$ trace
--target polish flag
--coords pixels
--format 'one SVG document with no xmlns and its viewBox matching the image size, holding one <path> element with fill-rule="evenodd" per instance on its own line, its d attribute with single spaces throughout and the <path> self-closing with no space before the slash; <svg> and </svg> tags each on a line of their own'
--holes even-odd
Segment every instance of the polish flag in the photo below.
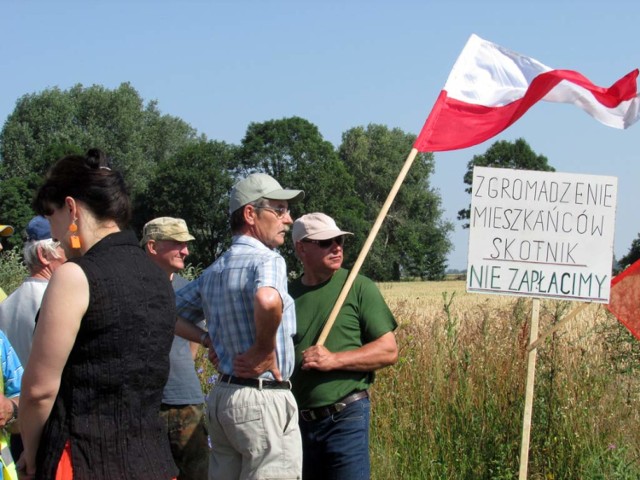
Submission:
<svg viewBox="0 0 640 480">
<path fill-rule="evenodd" d="M 538 100 L 574 104 L 605 125 L 622 129 L 629 127 L 640 118 L 640 96 L 637 89 L 638 69 L 634 70 L 607 88 L 596 86 L 580 73 L 569 70 L 556 70 L 546 66 L 534 59 L 524 56 L 472 35 L 457 60 L 414 146 L 420 152 L 430 152 L 460 149 L 479 144 L 503 131 L 517 120 Z"/>
<path fill-rule="evenodd" d="M 640 259 L 612 279 L 609 303 L 606 307 L 639 341 L 640 339 Z"/>
</svg>

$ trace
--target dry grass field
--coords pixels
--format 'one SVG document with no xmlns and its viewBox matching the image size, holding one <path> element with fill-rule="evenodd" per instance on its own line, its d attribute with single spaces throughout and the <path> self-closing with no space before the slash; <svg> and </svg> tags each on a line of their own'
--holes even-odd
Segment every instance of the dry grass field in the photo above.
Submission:
<svg viewBox="0 0 640 480">
<path fill-rule="evenodd" d="M 519 463 L 527 353 L 532 300 L 527 298 L 466 293 L 464 281 L 388 283 L 378 284 L 400 324 L 397 333 L 401 359 L 396 365 L 379 372 L 372 393 L 373 402 L 371 451 L 374 478 L 500 479 L 517 478 Z M 640 357 L 637 341 L 601 305 L 591 304 L 539 345 L 529 463 L 529 479 L 578 479 L 640 478 L 640 383 L 637 376 Z M 540 309 L 540 335 L 551 328 L 581 304 L 577 302 L 543 300 Z"/>
</svg>

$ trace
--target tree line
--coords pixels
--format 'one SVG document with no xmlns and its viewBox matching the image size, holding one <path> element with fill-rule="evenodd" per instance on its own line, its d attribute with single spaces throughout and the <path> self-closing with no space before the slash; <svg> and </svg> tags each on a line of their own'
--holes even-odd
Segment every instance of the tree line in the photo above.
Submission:
<svg viewBox="0 0 640 480">
<path fill-rule="evenodd" d="M 145 102 L 129 82 L 112 90 L 96 85 L 87 88 L 79 84 L 67 90 L 53 88 L 20 97 L 0 133 L 0 220 L 22 231 L 33 214 L 31 207 L 32 196 L 49 166 L 63 155 L 83 152 L 92 147 L 102 148 L 112 159 L 114 167 L 122 170 L 128 182 L 134 206 L 133 229 L 139 234 L 145 222 L 157 216 L 176 216 L 186 219 L 196 239 L 190 246 L 192 264 L 207 266 L 230 244 L 227 207 L 229 190 L 238 179 L 252 172 L 261 171 L 273 175 L 284 187 L 304 189 L 306 193 L 304 201 L 293 208 L 293 217 L 314 211 L 322 211 L 334 217 L 342 228 L 355 232 L 345 250 L 346 266 L 354 262 L 415 140 L 415 135 L 383 125 L 358 126 L 344 132 L 339 147 L 325 140 L 316 126 L 303 118 L 294 117 L 249 124 L 244 137 L 239 145 L 209 139 L 180 118 L 160 113 L 157 101 Z M 387 216 L 362 268 L 363 273 L 378 281 L 391 281 L 411 278 L 442 279 L 447 268 L 447 257 L 452 247 L 449 237 L 454 228 L 451 222 L 444 220 L 440 195 L 430 184 L 435 165 L 432 153 L 419 153 Z M 554 171 L 547 158 L 534 152 L 523 138 L 514 142 L 496 141 L 481 155 L 475 155 L 468 163 L 463 180 L 467 193 L 471 193 L 472 172 L 474 165 L 535 170 Z M 618 263 L 622 268 L 640 258 L 640 233 L 628 252 Z M 291 272 L 300 272 L 289 241 L 281 250 Z M 469 206 L 458 211 L 458 219 L 468 228 Z M 20 234 L 6 240 L 9 247 L 21 244 Z"/>
<path fill-rule="evenodd" d="M 344 132 L 338 148 L 323 138 L 317 127 L 303 118 L 295 117 L 250 124 L 239 146 L 208 139 L 180 118 L 161 113 L 155 100 L 146 104 L 131 84 L 124 83 L 112 90 L 99 86 L 84 87 L 77 85 L 66 91 L 54 88 L 21 97 L 0 132 L 0 208 L 2 222 L 11 224 L 21 233 L 33 214 L 31 207 L 32 196 L 50 165 L 63 155 L 83 152 L 92 147 L 100 148 L 110 156 L 114 167 L 122 171 L 128 183 L 134 207 L 133 229 L 139 234 L 145 222 L 157 216 L 184 217 L 196 239 L 190 246 L 192 264 L 206 266 L 229 245 L 228 192 L 237 179 L 257 170 L 272 175 L 286 188 L 304 189 L 305 200 L 292 208 L 294 218 L 308 212 L 322 211 L 334 217 L 341 227 L 354 233 L 347 244 L 345 254 L 347 266 L 353 263 L 415 139 L 415 135 L 382 125 L 359 126 Z M 378 281 L 390 281 L 408 278 L 441 279 L 444 275 L 451 246 L 449 237 L 454 225 L 442 218 L 441 198 L 429 183 L 435 164 L 432 154 L 420 154 L 394 202 L 362 269 L 363 273 Z M 281 250 L 291 272 L 300 272 L 289 241 Z M 20 234 L 7 239 L 9 247 L 21 244 Z"/>
</svg>

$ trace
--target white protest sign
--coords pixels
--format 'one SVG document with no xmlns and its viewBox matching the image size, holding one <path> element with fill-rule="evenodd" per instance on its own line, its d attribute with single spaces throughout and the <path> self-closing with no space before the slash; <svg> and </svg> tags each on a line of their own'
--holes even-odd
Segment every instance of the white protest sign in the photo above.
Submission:
<svg viewBox="0 0 640 480">
<path fill-rule="evenodd" d="M 474 167 L 473 176 L 467 279 L 467 291 L 570 300 L 582 300 L 608 304 L 610 291 L 617 192 L 617 177 L 479 167 Z"/>
</svg>

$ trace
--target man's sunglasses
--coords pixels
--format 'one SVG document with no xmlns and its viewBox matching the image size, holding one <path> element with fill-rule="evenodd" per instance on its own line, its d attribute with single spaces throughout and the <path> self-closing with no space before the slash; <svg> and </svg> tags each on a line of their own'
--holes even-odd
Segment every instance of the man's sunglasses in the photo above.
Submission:
<svg viewBox="0 0 640 480">
<path fill-rule="evenodd" d="M 304 239 L 303 242 L 308 243 L 312 243 L 318 245 L 321 249 L 326 249 L 332 246 L 334 242 L 337 246 L 343 247 L 344 243 L 344 236 L 339 236 L 330 239 L 320 240 Z"/>
</svg>

